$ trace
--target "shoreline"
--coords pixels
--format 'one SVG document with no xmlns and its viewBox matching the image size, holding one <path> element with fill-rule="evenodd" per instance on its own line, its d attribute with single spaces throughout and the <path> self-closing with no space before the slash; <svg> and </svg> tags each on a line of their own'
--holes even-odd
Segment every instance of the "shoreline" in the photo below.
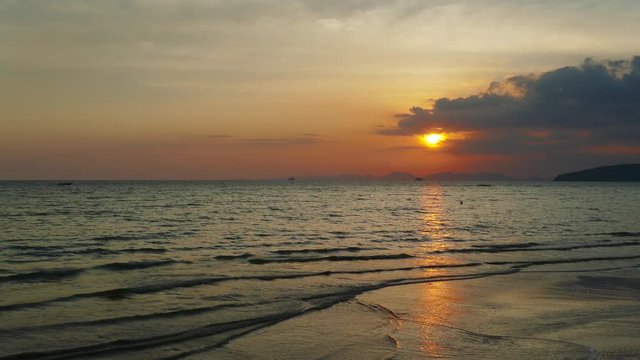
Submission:
<svg viewBox="0 0 640 360">
<path fill-rule="evenodd" d="M 506 276 L 492 276 L 454 281 L 441 281 L 393 286 L 367 291 L 350 300 L 267 327 L 230 341 L 227 345 L 193 358 L 269 358 L 274 355 L 283 358 L 392 358 L 559 359 L 638 359 L 640 348 L 636 334 L 640 333 L 640 304 L 637 293 L 640 288 L 639 272 L 630 273 L 623 270 L 596 270 L 583 271 L 520 272 Z"/>
</svg>

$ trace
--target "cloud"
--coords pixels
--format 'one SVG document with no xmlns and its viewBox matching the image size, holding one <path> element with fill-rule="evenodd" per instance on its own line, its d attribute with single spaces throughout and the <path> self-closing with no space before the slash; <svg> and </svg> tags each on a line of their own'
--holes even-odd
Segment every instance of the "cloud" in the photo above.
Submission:
<svg viewBox="0 0 640 360">
<path fill-rule="evenodd" d="M 588 146 L 592 148 L 599 146 L 635 146 L 640 145 L 640 55 L 628 60 L 606 61 L 599 62 L 588 58 L 578 66 L 569 66 L 538 74 L 515 75 L 500 82 L 494 82 L 482 93 L 466 97 L 454 98 L 441 98 L 433 100 L 433 108 L 413 107 L 406 113 L 396 115 L 397 121 L 394 127 L 379 129 L 379 133 L 385 135 L 415 135 L 439 129 L 446 132 L 455 133 L 465 132 L 472 135 L 458 140 L 450 147 L 450 151 L 464 153 L 495 153 L 578 152 Z"/>
<path fill-rule="evenodd" d="M 297 137 L 277 138 L 253 138 L 241 140 L 242 143 L 247 145 L 258 146 L 273 147 L 295 145 L 309 145 L 329 142 L 328 140 L 321 138 L 318 134 L 308 133 Z"/>
<path fill-rule="evenodd" d="M 208 138 L 213 139 L 228 139 L 232 138 L 232 136 L 227 134 L 210 134 L 208 137 Z"/>
</svg>

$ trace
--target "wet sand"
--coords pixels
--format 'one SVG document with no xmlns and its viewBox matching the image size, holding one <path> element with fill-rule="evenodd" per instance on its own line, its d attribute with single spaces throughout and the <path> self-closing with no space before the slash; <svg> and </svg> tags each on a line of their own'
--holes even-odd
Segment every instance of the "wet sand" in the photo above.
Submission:
<svg viewBox="0 0 640 360">
<path fill-rule="evenodd" d="M 214 351 L 197 355 L 192 358 L 261 358 L 402 359 L 423 358 L 474 359 L 640 359 L 640 273 L 636 266 L 624 269 L 601 271 L 591 269 L 575 271 L 549 267 L 507 275 L 465 280 L 436 282 L 389 287 L 365 293 L 325 310 L 309 313 L 241 337 Z"/>
</svg>

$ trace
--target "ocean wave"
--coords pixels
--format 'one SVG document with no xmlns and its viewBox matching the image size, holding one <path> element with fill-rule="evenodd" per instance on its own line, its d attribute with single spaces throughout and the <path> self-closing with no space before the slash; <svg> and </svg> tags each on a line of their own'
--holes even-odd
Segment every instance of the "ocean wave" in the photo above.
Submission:
<svg viewBox="0 0 640 360">
<path fill-rule="evenodd" d="M 0 283 L 21 282 L 39 282 L 44 281 L 59 280 L 64 278 L 73 277 L 87 270 L 85 269 L 52 269 L 50 270 L 44 270 L 27 273 L 22 273 L 6 276 L 0 277 Z"/>
<path fill-rule="evenodd" d="M 568 251 L 581 249 L 602 248 L 622 247 L 627 246 L 635 246 L 640 245 L 640 241 L 625 241 L 627 242 L 611 243 L 581 244 L 564 246 L 546 247 L 535 247 L 540 245 L 536 243 L 516 244 L 506 244 L 496 245 L 476 246 L 473 248 L 449 249 L 445 250 L 435 251 L 432 253 L 492 253 L 515 252 L 551 251 Z"/>
<path fill-rule="evenodd" d="M 79 248 L 53 249 L 53 251 L 44 249 L 29 251 L 21 251 L 16 255 L 23 257 L 48 258 L 58 258 L 73 255 L 103 255 L 103 256 L 124 254 L 137 253 L 158 254 L 167 253 L 169 250 L 165 248 L 153 248 L 149 247 L 137 248 L 111 249 L 100 247 L 92 247 L 90 248 Z M 32 260 L 24 260 L 23 262 L 32 262 Z"/>
<path fill-rule="evenodd" d="M 502 244 L 480 245 L 471 245 L 472 247 L 477 248 L 491 248 L 495 249 L 506 248 L 526 248 L 540 245 L 539 243 L 533 242 L 526 242 L 528 243 L 524 243 Z"/>
<path fill-rule="evenodd" d="M 386 254 L 362 256 L 332 256 L 320 257 L 298 258 L 281 258 L 277 259 L 255 258 L 249 259 L 248 262 L 254 264 L 284 263 L 304 263 L 308 262 L 331 261 L 337 262 L 342 261 L 358 261 L 381 260 L 402 259 L 413 258 L 414 256 L 404 253 L 398 254 Z"/>
<path fill-rule="evenodd" d="M 351 246 L 353 247 L 335 248 L 327 248 L 305 249 L 288 249 L 274 250 L 270 252 L 272 253 L 280 255 L 289 255 L 299 253 L 322 253 L 345 252 L 358 252 L 372 250 L 385 250 L 385 248 L 373 247 L 361 247 Z"/>
<path fill-rule="evenodd" d="M 518 261 L 494 261 L 486 262 L 486 264 L 493 265 L 512 265 L 518 268 L 525 268 L 533 266 L 546 265 L 564 264 L 585 262 L 600 261 L 630 260 L 640 259 L 640 255 L 629 255 L 625 256 L 604 256 L 580 258 L 570 258 L 554 259 L 540 260 Z"/>
<path fill-rule="evenodd" d="M 37 251 L 42 250 L 62 250 L 66 248 L 64 246 L 52 245 L 10 245 L 3 248 L 13 250 L 33 250 Z"/>
<path fill-rule="evenodd" d="M 619 237 L 640 237 L 640 232 L 633 232 L 622 231 L 618 232 L 613 232 L 597 234 L 600 235 L 607 235 Z"/>
<path fill-rule="evenodd" d="M 180 288 L 188 288 L 208 285 L 212 285 L 223 282 L 251 280 L 266 281 L 285 280 L 336 275 L 346 275 L 350 274 L 355 275 L 361 274 L 404 271 L 411 271 L 421 269 L 450 268 L 455 268 L 474 267 L 482 264 L 476 262 L 474 263 L 444 264 L 436 264 L 388 268 L 381 268 L 354 270 L 345 270 L 269 275 L 258 275 L 227 277 L 211 277 L 195 278 L 169 282 L 162 282 L 133 287 L 125 287 L 86 293 L 81 293 L 34 302 L 18 303 L 0 306 L 0 311 L 10 311 L 21 310 L 27 308 L 47 306 L 55 303 L 79 300 L 89 298 L 103 298 L 115 300 L 122 299 L 135 295 L 147 294 Z"/>
<path fill-rule="evenodd" d="M 305 312 L 305 310 L 272 314 L 264 316 L 211 324 L 167 334 L 131 339 L 119 339 L 103 343 L 43 351 L 24 352 L 1 357 L 0 360 L 27 359 L 40 359 L 53 358 L 58 359 L 91 358 L 107 354 L 111 355 L 132 350 L 142 350 L 220 334 L 232 333 L 227 337 L 214 343 L 218 346 L 228 342 L 231 337 L 235 335 L 234 330 L 248 329 L 252 330 L 277 323 L 297 316 Z"/>
<path fill-rule="evenodd" d="M 163 266 L 179 263 L 184 263 L 184 261 L 179 261 L 169 259 L 165 260 L 147 261 L 117 262 L 83 268 L 67 268 L 42 270 L 26 273 L 22 273 L 0 277 L 0 283 L 17 282 L 36 282 L 56 280 L 60 280 L 65 278 L 74 277 L 84 272 L 95 270 L 121 271 L 143 269 L 152 267 Z"/>
<path fill-rule="evenodd" d="M 428 268 L 463 267 L 473 267 L 481 265 L 481 263 L 462 263 L 458 264 L 435 264 L 431 265 L 368 269 L 286 274 L 227 277 L 223 276 L 188 279 L 170 282 L 163 282 L 131 287 L 125 287 L 86 293 L 79 293 L 40 301 L 21 303 L 17 303 L 0 306 L 0 311 L 13 311 L 28 308 L 46 306 L 54 303 L 78 300 L 88 298 L 103 298 L 115 300 L 122 299 L 135 295 L 154 293 L 179 288 L 188 288 L 215 284 L 228 281 L 256 280 L 267 281 L 293 279 L 309 277 L 326 276 L 341 274 L 359 274 L 398 271 L 409 271 Z M 489 265 L 505 265 L 510 266 L 510 271 L 516 271 L 533 266 L 569 263 L 575 263 L 597 261 L 607 261 L 639 259 L 640 255 L 632 255 L 628 256 L 618 256 L 539 260 L 519 261 L 491 261 L 483 263 Z M 337 257 L 341 258 L 352 258 L 370 260 L 374 259 L 399 258 L 413 257 L 406 254 L 385 255 L 360 257 Z M 458 279 L 469 278 L 474 278 L 480 275 L 476 274 L 460 274 L 436 277 L 441 280 L 450 277 Z M 325 257 L 323 258 L 313 258 L 301 259 L 305 261 L 327 261 L 327 259 L 336 257 Z M 394 283 L 411 283 L 417 279 L 396 279 Z M 389 287 L 394 281 L 384 283 Z M 279 259 L 283 260 L 296 260 L 294 259 Z"/>
<path fill-rule="evenodd" d="M 262 305 L 263 303 L 248 304 L 244 303 L 230 303 L 211 306 L 184 309 L 164 312 L 147 314 L 126 316 L 84 321 L 79 321 L 33 326 L 28 326 L 4 330 L 0 330 L 0 334 L 4 333 L 11 334 L 25 333 L 26 332 L 48 330 L 56 330 L 73 327 L 82 327 L 95 326 L 112 325 L 139 321 L 195 315 L 199 315 L 204 313 L 217 311 L 222 309 Z"/>
<path fill-rule="evenodd" d="M 253 255 L 249 253 L 243 253 L 245 254 L 233 255 L 218 255 L 214 257 L 214 259 L 219 260 L 226 260 L 243 259 L 252 257 Z"/>
<path fill-rule="evenodd" d="M 95 269 L 116 271 L 131 270 L 144 269 L 152 267 L 164 266 L 169 265 L 181 263 L 189 263 L 191 262 L 182 260 L 180 261 L 169 259 L 165 260 L 147 261 L 116 262 L 100 265 L 90 268 L 91 269 Z"/>
<path fill-rule="evenodd" d="M 226 279 L 225 277 L 213 277 L 209 278 L 200 278 L 183 280 L 171 282 L 166 282 L 130 287 L 124 287 L 85 293 L 80 293 L 44 300 L 31 302 L 17 303 L 0 306 L 0 311 L 12 311 L 45 306 L 55 303 L 91 298 L 102 298 L 114 300 L 123 299 L 133 295 L 149 294 L 172 289 L 190 287 L 213 284 Z"/>
<path fill-rule="evenodd" d="M 155 248 L 146 247 L 142 248 L 132 248 L 118 249 L 96 248 L 90 248 L 77 250 L 64 253 L 81 254 L 89 254 L 112 255 L 116 254 L 137 253 L 165 253 L 169 251 L 165 248 Z"/>
<path fill-rule="evenodd" d="M 192 235 L 196 233 L 195 231 L 186 231 L 163 231 L 150 233 L 132 234 L 126 234 L 104 235 L 93 237 L 89 240 L 100 241 L 122 241 L 141 240 L 164 239 L 176 238 L 181 236 L 188 235 Z M 170 227 L 174 226 L 170 224 L 164 224 Z"/>
</svg>

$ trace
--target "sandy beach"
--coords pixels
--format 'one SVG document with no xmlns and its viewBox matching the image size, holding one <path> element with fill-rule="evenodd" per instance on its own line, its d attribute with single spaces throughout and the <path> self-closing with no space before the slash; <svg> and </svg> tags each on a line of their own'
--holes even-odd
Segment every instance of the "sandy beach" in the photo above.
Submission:
<svg viewBox="0 0 640 360">
<path fill-rule="evenodd" d="M 352 300 L 321 311 L 313 312 L 259 331 L 230 343 L 217 351 L 208 353 L 200 358 L 240 358 L 411 359 L 417 358 L 478 359 L 640 359 L 640 343 L 636 340 L 640 329 L 639 275 L 637 268 L 605 271 L 591 270 L 565 272 L 560 269 L 543 268 L 506 276 L 496 276 L 477 279 L 426 283 L 390 287 L 361 294 Z"/>
</svg>

